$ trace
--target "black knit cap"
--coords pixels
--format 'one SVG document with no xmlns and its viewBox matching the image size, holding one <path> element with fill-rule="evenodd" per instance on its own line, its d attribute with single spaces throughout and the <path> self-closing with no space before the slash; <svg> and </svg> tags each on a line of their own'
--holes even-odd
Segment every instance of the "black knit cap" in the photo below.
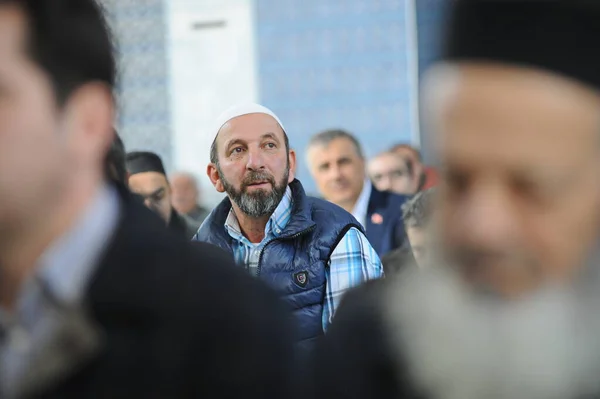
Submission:
<svg viewBox="0 0 600 399">
<path fill-rule="evenodd" d="M 166 174 L 161 158 L 157 154 L 150 152 L 131 152 L 127 154 L 126 159 L 127 170 L 130 175 L 147 172 L 157 172 L 166 175 Z"/>
<path fill-rule="evenodd" d="M 600 90 L 600 0 L 455 0 L 443 60 L 450 61 L 478 61 L 510 64 L 543 69 L 569 77 Z"/>
</svg>

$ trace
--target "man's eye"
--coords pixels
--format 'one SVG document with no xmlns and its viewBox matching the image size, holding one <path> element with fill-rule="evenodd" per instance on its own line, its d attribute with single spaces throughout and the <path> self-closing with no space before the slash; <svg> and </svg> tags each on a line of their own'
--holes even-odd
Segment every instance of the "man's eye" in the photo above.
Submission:
<svg viewBox="0 0 600 399">
<path fill-rule="evenodd" d="M 468 187 L 470 182 L 468 177 L 465 173 L 447 171 L 444 176 L 448 186 L 453 192 L 457 193 L 461 193 L 465 191 Z"/>
<path fill-rule="evenodd" d="M 276 144 L 274 143 L 267 143 L 265 146 L 270 149 L 274 149 L 276 148 Z"/>
<path fill-rule="evenodd" d="M 535 182 L 523 179 L 514 179 L 512 183 L 512 188 L 515 193 L 520 196 L 534 201 L 538 201 L 545 197 L 547 192 L 552 191 L 535 183 Z"/>
<path fill-rule="evenodd" d="M 232 153 L 237 154 L 241 153 L 243 150 L 243 148 L 241 147 L 237 147 L 233 149 L 232 152 Z"/>
</svg>

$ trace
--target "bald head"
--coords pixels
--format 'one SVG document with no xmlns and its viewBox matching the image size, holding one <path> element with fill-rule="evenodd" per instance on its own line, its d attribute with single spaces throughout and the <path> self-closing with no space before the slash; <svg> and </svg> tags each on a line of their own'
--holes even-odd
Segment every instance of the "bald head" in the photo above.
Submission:
<svg viewBox="0 0 600 399">
<path fill-rule="evenodd" d="M 200 194 L 197 182 L 194 176 L 189 173 L 183 172 L 176 172 L 170 176 L 170 181 L 172 192 L 172 204 L 178 213 L 183 214 L 187 214 L 193 211 L 197 206 L 199 202 L 199 196 Z"/>
</svg>

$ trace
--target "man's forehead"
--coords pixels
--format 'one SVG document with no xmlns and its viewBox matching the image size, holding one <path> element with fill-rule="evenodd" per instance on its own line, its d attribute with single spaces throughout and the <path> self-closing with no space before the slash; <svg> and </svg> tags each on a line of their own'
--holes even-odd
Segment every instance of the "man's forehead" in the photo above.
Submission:
<svg viewBox="0 0 600 399">
<path fill-rule="evenodd" d="M 378 156 L 371 161 L 372 166 L 381 168 L 386 167 L 393 167 L 402 166 L 406 165 L 400 155 L 394 154 L 389 154 L 385 153 L 387 154 L 382 154 Z"/>
<path fill-rule="evenodd" d="M 459 157 L 481 156 L 493 158 L 494 154 L 505 161 L 527 158 L 543 160 L 562 158 L 556 162 L 587 154 L 592 147 L 590 140 L 596 140 L 600 129 L 600 97 L 594 91 L 566 78 L 544 71 L 528 68 L 489 64 L 485 65 L 462 65 L 457 79 L 452 82 L 441 82 L 438 88 L 444 95 L 431 110 L 432 118 L 436 123 L 434 130 L 438 132 L 436 144 L 444 153 L 455 153 Z M 450 86 L 453 92 L 447 91 Z"/>
<path fill-rule="evenodd" d="M 129 180 L 129 185 L 133 188 L 139 187 L 140 188 L 152 189 L 153 187 L 157 188 L 164 187 L 168 184 L 166 176 L 160 173 L 156 172 L 143 172 L 130 175 Z"/>
<path fill-rule="evenodd" d="M 233 140 L 256 140 L 267 134 L 271 134 L 279 139 L 283 139 L 283 130 L 277 121 L 269 115 L 260 113 L 254 113 L 236 117 L 226 122 L 219 130 L 218 137 L 221 142 L 227 142 Z"/>
<path fill-rule="evenodd" d="M 536 68 L 498 63 L 474 62 L 465 62 L 454 65 L 448 65 L 435 69 L 425 80 L 424 96 L 430 111 L 438 111 L 440 104 L 446 107 L 452 105 L 459 101 L 471 100 L 474 105 L 480 104 L 484 105 L 496 99 L 501 100 L 510 100 L 507 105 L 513 104 L 524 105 L 538 109 L 543 107 L 547 110 L 562 108 L 567 109 L 592 109 L 597 110 L 600 105 L 600 93 L 574 80 L 552 72 Z"/>
</svg>

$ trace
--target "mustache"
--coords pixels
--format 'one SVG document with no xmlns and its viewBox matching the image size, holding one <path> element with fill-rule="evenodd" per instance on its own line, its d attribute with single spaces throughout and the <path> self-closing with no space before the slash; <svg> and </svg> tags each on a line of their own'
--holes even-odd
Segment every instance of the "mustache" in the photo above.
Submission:
<svg viewBox="0 0 600 399">
<path fill-rule="evenodd" d="M 261 182 L 266 182 L 270 183 L 275 188 L 275 180 L 273 176 L 267 172 L 251 171 L 243 179 L 241 185 L 243 189 L 253 184 Z"/>
</svg>

